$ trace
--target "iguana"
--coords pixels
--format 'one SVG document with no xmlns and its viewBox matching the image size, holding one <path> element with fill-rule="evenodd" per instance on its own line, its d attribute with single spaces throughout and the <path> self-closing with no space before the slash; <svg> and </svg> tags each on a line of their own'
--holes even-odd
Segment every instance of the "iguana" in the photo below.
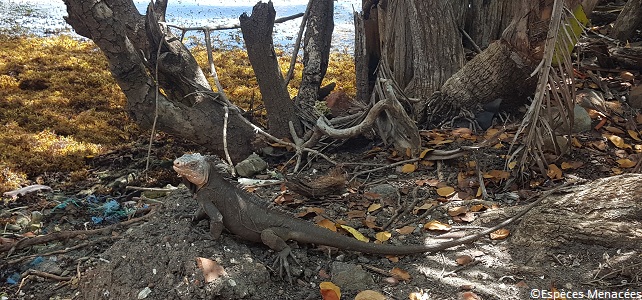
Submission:
<svg viewBox="0 0 642 300">
<path fill-rule="evenodd" d="M 303 243 L 323 245 L 334 247 L 341 249 L 373 254 L 396 255 L 401 255 L 440 251 L 458 245 L 471 242 L 485 235 L 511 223 L 523 215 L 540 201 L 540 199 L 530 204 L 518 214 L 493 227 L 472 235 L 449 241 L 427 245 L 409 245 L 399 246 L 384 244 L 367 243 L 339 234 L 327 229 L 294 217 L 290 216 L 283 212 L 267 207 L 258 197 L 239 188 L 227 181 L 217 169 L 216 164 L 198 153 L 184 155 L 174 161 L 173 168 L 182 177 L 195 195 L 199 208 L 193 220 L 197 221 L 206 217 L 210 218 L 210 232 L 213 238 L 218 239 L 224 227 L 231 233 L 249 241 L 260 242 L 278 252 L 277 261 L 279 265 L 279 275 L 285 270 L 290 280 L 288 257 L 294 258 L 286 241 L 291 240 Z"/>
</svg>

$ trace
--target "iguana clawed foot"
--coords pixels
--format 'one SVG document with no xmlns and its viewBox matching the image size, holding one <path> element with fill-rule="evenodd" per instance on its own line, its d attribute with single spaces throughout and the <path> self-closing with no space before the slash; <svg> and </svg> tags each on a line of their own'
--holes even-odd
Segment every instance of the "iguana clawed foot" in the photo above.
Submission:
<svg viewBox="0 0 642 300">
<path fill-rule="evenodd" d="M 293 255 L 292 251 L 290 247 L 286 247 L 278 253 L 272 265 L 272 269 L 278 268 L 278 273 L 280 278 L 283 278 L 283 274 L 285 270 L 285 272 L 289 283 L 292 284 L 292 278 L 290 270 L 290 265 L 288 259 L 289 256 L 293 261 L 299 265 L 301 265 L 294 255 Z"/>
</svg>

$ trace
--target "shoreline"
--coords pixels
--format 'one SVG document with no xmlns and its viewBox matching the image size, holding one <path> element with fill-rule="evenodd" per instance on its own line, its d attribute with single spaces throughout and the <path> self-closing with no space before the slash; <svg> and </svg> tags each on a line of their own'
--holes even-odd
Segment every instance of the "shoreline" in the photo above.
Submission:
<svg viewBox="0 0 642 300">
<path fill-rule="evenodd" d="M 66 34 L 82 40 L 88 39 L 77 34 L 62 18 L 67 15 L 65 4 L 60 0 L 47 1 L 37 0 L 10 0 L 0 2 L 0 32 L 9 35 L 33 35 L 44 37 Z M 244 12 L 251 13 L 252 5 L 257 1 L 243 0 L 229 1 L 215 0 L 209 1 L 210 5 L 202 5 L 195 1 L 183 0 L 169 5 L 166 13 L 168 22 L 174 24 L 185 27 L 192 26 L 214 26 L 238 24 L 238 16 Z M 352 18 L 352 10 L 361 7 L 354 4 L 361 2 L 356 0 L 335 0 L 334 29 L 332 40 L 332 52 L 353 54 L 354 48 L 354 30 Z M 274 25 L 273 37 L 275 47 L 289 54 L 293 49 L 301 18 Z M 227 50 L 244 47 L 240 29 L 213 31 L 211 37 L 214 42 L 214 47 Z M 274 0 L 274 6 L 277 13 L 277 18 L 291 15 L 305 11 L 307 1 L 282 1 Z M 196 45 L 189 40 L 194 39 L 204 41 L 203 32 L 194 31 L 187 34 L 185 42 L 187 46 Z M 134 0 L 137 8 L 144 11 L 148 1 Z"/>
</svg>

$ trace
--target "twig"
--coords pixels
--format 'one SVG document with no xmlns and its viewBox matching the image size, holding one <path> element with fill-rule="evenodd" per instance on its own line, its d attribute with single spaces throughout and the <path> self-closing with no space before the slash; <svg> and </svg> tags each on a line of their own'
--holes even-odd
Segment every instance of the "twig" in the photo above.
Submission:
<svg viewBox="0 0 642 300">
<path fill-rule="evenodd" d="M 421 158 L 412 158 L 410 159 L 401 161 L 386 165 L 372 169 L 359 172 L 354 175 L 353 176 L 348 182 L 352 182 L 355 178 L 364 174 L 368 174 L 374 172 L 386 169 L 395 167 L 401 165 L 416 162 L 421 160 Z"/>
<path fill-rule="evenodd" d="M 396 225 L 395 228 L 398 228 L 403 227 L 409 224 L 419 222 L 419 221 L 424 219 L 433 211 L 438 207 L 445 206 L 446 204 L 447 203 L 444 203 L 428 208 L 424 213 L 417 217 L 413 219 Z"/>
<path fill-rule="evenodd" d="M 32 269 L 30 269 L 25 272 L 21 274 L 21 277 L 26 277 L 30 275 L 33 275 L 45 278 L 61 281 L 68 281 L 72 279 L 74 277 L 64 276 L 60 276 L 53 274 L 40 271 Z"/>
<path fill-rule="evenodd" d="M 334 165 L 338 164 L 337 163 L 324 154 L 316 150 L 310 148 L 304 147 L 299 146 L 293 143 L 285 141 L 275 137 L 262 129 L 245 118 L 242 115 L 239 119 L 246 124 L 252 128 L 255 132 L 260 134 L 272 141 L 285 146 L 288 146 L 294 149 L 299 149 L 302 151 L 311 153 L 319 156 L 323 158 L 327 161 Z M 226 105 L 232 109 L 234 113 L 241 115 L 241 112 L 235 106 L 230 103 L 228 99 L 221 95 L 221 105 Z M 185 96 L 188 96 L 195 93 L 205 93 L 212 94 L 215 92 L 207 91 L 195 91 Z"/>
<path fill-rule="evenodd" d="M 224 114 L 223 135 L 223 139 L 224 153 L 228 164 L 230 165 L 231 175 L 235 177 L 236 175 L 236 171 L 234 167 L 234 165 L 229 154 L 229 152 L 227 142 L 227 131 L 229 116 L 229 109 L 227 105 L 225 105 L 224 108 Z"/>
<path fill-rule="evenodd" d="M 283 84 L 287 87 L 288 83 L 292 79 L 296 61 L 300 47 L 302 37 L 305 27 L 309 13 L 311 5 L 313 0 L 309 0 L 305 13 L 303 15 L 299 31 L 295 42 L 289 69 L 286 76 Z"/>
<path fill-rule="evenodd" d="M 158 76 L 159 70 L 158 58 L 160 57 L 161 50 L 163 42 L 165 38 L 165 31 L 163 31 L 163 36 L 160 38 L 156 56 L 154 76 L 155 84 L 155 102 L 154 117 L 150 135 L 147 154 L 145 172 L 149 170 L 150 159 L 152 146 L 153 141 L 159 113 L 158 111 L 159 107 L 159 96 L 160 88 Z"/>
<path fill-rule="evenodd" d="M 454 270 L 448 272 L 444 272 L 441 277 L 443 277 L 442 278 L 450 275 L 455 274 L 460 271 L 464 269 L 469 268 L 478 264 L 482 261 L 479 260 L 475 260 L 467 264 L 456 267 Z"/>
<path fill-rule="evenodd" d="M 148 191 L 157 192 L 169 192 L 179 189 L 175 187 L 167 188 L 150 188 L 144 187 L 130 186 L 126 186 L 125 189 L 128 190 Z"/>
<path fill-rule="evenodd" d="M 48 256 L 65 253 L 81 248 L 95 244 L 101 243 L 101 242 L 109 240 L 117 240 L 123 237 L 117 236 L 108 236 L 106 237 L 101 237 L 96 239 L 92 241 L 88 241 L 74 246 L 59 250 L 49 252 L 30 255 L 14 259 L 7 261 L 7 264 L 16 264 L 21 262 L 27 260 L 35 258 L 39 256 Z"/>
<path fill-rule="evenodd" d="M 460 27 L 458 27 L 459 30 L 464 36 L 471 44 L 477 53 L 481 53 L 482 51 L 482 50 L 469 35 L 465 30 Z"/>
<path fill-rule="evenodd" d="M 374 266 L 366 264 L 363 264 L 362 266 L 367 269 L 371 271 L 375 272 L 384 276 L 393 277 L 393 276 L 390 272 Z"/>
<path fill-rule="evenodd" d="M 218 77 L 213 60 L 213 52 L 211 43 L 210 30 L 208 29 L 204 29 L 204 34 L 206 45 L 206 49 L 208 58 L 208 62 L 210 67 L 210 74 L 213 78 L 219 94 L 224 92 L 219 80 Z"/>
<path fill-rule="evenodd" d="M 413 207 L 415 207 L 419 200 L 417 196 L 417 191 L 418 193 L 419 186 L 415 186 L 415 187 L 412 192 L 413 200 L 414 201 L 404 208 L 403 210 L 403 206 L 400 205 L 399 209 L 395 212 L 395 215 L 394 215 L 384 224 L 383 229 L 387 229 L 392 223 L 400 218 L 404 215 L 408 214 Z M 399 228 L 395 226 L 394 228 Z"/>
</svg>

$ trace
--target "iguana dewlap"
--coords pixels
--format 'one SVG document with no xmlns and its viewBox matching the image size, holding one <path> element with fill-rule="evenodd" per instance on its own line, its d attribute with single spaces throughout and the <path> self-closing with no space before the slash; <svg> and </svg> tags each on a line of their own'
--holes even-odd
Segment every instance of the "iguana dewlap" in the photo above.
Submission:
<svg viewBox="0 0 642 300">
<path fill-rule="evenodd" d="M 280 252 L 279 257 L 282 266 L 287 266 L 287 256 L 292 254 L 286 240 L 293 240 L 298 242 L 330 246 L 342 249 L 374 254 L 404 255 L 408 254 L 439 251 L 461 244 L 470 242 L 497 229 L 497 226 L 467 237 L 432 245 L 412 245 L 398 246 L 383 244 L 366 243 L 334 232 L 303 220 L 294 218 L 282 212 L 268 208 L 257 196 L 246 192 L 228 182 L 221 174 L 217 172 L 214 164 L 206 160 L 204 156 L 197 154 L 186 154 L 174 161 L 174 170 L 181 176 L 187 180 L 200 206 L 196 218 L 201 218 L 204 212 L 210 219 L 210 227 L 213 238 L 217 238 L 224 227 L 230 232 L 246 240 L 263 243 L 272 249 Z M 505 222 L 499 225 L 506 226 Z"/>
</svg>

